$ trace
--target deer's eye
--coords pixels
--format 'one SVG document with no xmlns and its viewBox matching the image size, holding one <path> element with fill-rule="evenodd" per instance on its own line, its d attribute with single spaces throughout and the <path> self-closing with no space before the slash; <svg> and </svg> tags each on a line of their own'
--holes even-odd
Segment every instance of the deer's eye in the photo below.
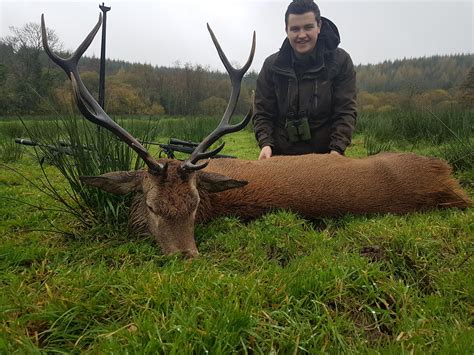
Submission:
<svg viewBox="0 0 474 355">
<path fill-rule="evenodd" d="M 153 213 L 154 212 L 153 208 L 149 205 L 147 205 L 147 209 L 151 212 Z"/>
</svg>

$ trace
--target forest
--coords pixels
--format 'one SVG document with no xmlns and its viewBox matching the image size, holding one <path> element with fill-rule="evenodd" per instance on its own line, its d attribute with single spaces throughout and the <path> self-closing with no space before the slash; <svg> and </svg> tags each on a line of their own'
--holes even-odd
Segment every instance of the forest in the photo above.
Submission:
<svg viewBox="0 0 474 355">
<path fill-rule="evenodd" d="M 184 64 L 177 63 L 172 67 L 160 67 L 139 63 L 131 63 L 119 60 L 106 60 L 106 110 L 113 114 L 136 115 L 218 115 L 225 110 L 230 90 L 230 83 L 227 74 L 202 65 L 189 62 Z M 359 110 L 367 112 L 385 112 L 403 108 L 449 109 L 453 106 L 473 107 L 474 54 L 450 55 L 403 59 L 374 64 L 356 66 L 358 85 L 358 100 Z M 29 23 L 20 28 L 10 27 L 11 34 L 0 39 L 0 116 L 15 114 L 29 115 L 50 114 L 54 112 L 71 112 L 72 106 L 70 85 L 61 70 L 49 61 L 42 48 L 38 24 Z M 93 94 L 97 94 L 99 78 L 99 59 L 95 57 L 82 57 L 80 64 L 80 70 L 84 82 Z M 248 107 L 252 90 L 255 86 L 258 73 L 254 71 L 248 73 L 244 79 L 237 113 L 244 113 Z M 68 55 L 53 30 L 48 29 L 51 47 L 64 56 Z"/>
</svg>

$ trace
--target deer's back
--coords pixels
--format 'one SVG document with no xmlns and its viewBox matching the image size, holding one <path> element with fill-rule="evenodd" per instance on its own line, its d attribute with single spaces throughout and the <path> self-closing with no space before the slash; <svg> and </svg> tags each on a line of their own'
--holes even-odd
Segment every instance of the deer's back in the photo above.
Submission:
<svg viewBox="0 0 474 355">
<path fill-rule="evenodd" d="M 358 214 L 394 212 L 401 213 L 438 207 L 456 207 L 465 208 L 470 204 L 469 199 L 452 176 L 450 166 L 444 161 L 408 153 L 386 153 L 361 159 L 356 159 L 325 154 L 321 155 L 313 154 L 298 156 L 282 156 L 260 161 L 249 161 L 234 159 L 218 159 L 211 161 L 207 170 L 227 175 L 233 178 L 245 180 L 249 182 L 245 187 L 220 193 L 204 196 L 198 216 L 204 220 L 220 215 L 238 215 L 244 217 L 254 217 L 276 208 L 289 209 L 309 217 L 331 216 L 349 213 Z"/>
</svg>

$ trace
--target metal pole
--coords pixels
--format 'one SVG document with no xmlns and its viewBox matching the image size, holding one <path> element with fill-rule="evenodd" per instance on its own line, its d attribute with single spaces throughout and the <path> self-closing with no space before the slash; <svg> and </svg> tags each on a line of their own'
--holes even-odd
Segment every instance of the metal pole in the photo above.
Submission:
<svg viewBox="0 0 474 355">
<path fill-rule="evenodd" d="M 98 102 L 101 107 L 105 110 L 105 76 L 106 44 L 106 28 L 107 12 L 112 8 L 105 6 L 103 2 L 99 7 L 103 13 L 102 35 L 101 50 L 100 66 L 99 79 L 99 97 Z"/>
</svg>

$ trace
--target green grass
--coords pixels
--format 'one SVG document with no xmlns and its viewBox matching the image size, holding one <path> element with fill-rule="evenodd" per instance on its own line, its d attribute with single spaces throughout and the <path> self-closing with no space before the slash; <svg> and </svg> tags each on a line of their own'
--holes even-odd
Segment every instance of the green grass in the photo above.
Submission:
<svg viewBox="0 0 474 355">
<path fill-rule="evenodd" d="M 91 229 L 79 230 L 73 216 L 55 211 L 59 206 L 2 165 L 0 169 L 0 353 L 228 353 L 232 352 L 283 353 L 442 353 L 471 354 L 473 348 L 472 311 L 474 288 L 473 271 L 474 209 L 436 211 L 399 216 L 387 215 L 364 217 L 346 216 L 338 219 L 306 220 L 290 212 L 278 211 L 247 223 L 234 218 L 221 218 L 196 228 L 196 238 L 201 256 L 191 261 L 161 255 L 152 237 L 136 237 L 125 229 L 114 229 L 98 224 Z M 251 132 L 245 131 L 228 136 L 223 153 L 256 160 L 258 149 Z M 35 183 L 42 175 L 36 163 L 27 153 L 18 162 L 9 164 Z M 400 141 L 393 144 L 395 150 L 413 150 L 423 153 L 434 151 L 439 147 L 425 143 L 416 145 Z M 366 155 L 363 135 L 357 135 L 348 152 L 349 156 L 360 157 Z M 52 165 L 45 167 L 54 184 L 66 188 L 66 183 Z M 472 170 L 460 174 L 473 197 Z M 57 228 L 69 232 L 68 236 L 54 232 L 50 222 Z"/>
<path fill-rule="evenodd" d="M 403 110 L 391 112 L 379 113 L 372 113 L 362 112 L 359 116 L 357 124 L 357 132 L 365 134 L 369 133 L 380 140 L 406 141 L 413 143 L 425 142 L 438 144 L 444 142 L 452 140 L 453 133 L 462 138 L 471 138 L 474 133 L 474 126 L 472 122 L 473 113 L 472 110 L 460 110 L 452 109 L 442 111 L 434 112 L 423 110 Z"/>
<path fill-rule="evenodd" d="M 437 112 L 423 110 L 399 111 L 380 113 L 361 113 L 358 119 L 357 132 L 364 135 L 364 145 L 368 156 L 384 151 L 422 151 L 431 146 L 429 154 L 439 157 L 449 162 L 455 170 L 464 171 L 472 171 L 474 167 L 474 137 L 473 110 L 463 110 L 451 109 Z"/>
</svg>

